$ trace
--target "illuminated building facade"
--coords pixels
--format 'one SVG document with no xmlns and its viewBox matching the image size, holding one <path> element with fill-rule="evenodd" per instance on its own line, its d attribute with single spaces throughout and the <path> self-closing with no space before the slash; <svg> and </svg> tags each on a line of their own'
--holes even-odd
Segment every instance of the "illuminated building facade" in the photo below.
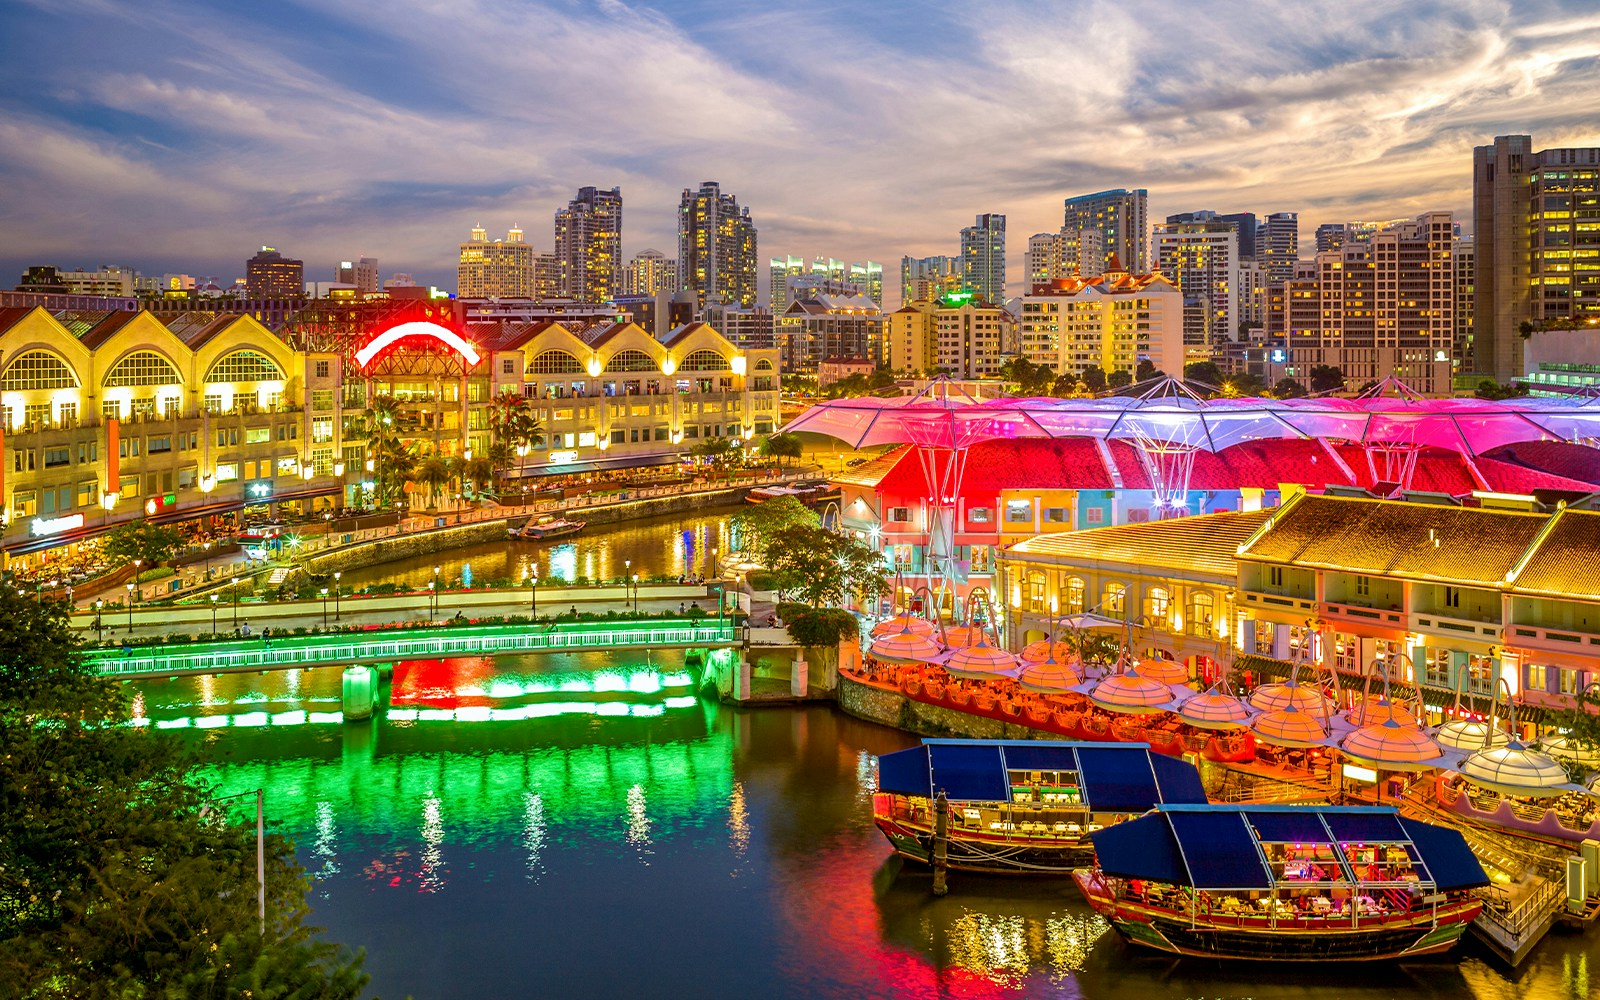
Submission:
<svg viewBox="0 0 1600 1000">
<path fill-rule="evenodd" d="M 729 303 L 748 307 L 757 304 L 757 232 L 747 207 L 741 208 L 735 196 L 722 193 L 717 181 L 704 181 L 698 190 L 685 189 L 680 200 L 678 224 L 678 287 L 695 292 L 697 306 L 703 309 L 708 303 Z"/>
<path fill-rule="evenodd" d="M 1160 274 L 1130 275 L 1113 259 L 1113 269 L 1093 278 L 1058 279 L 1023 296 L 1019 321 L 1020 348 L 1024 358 L 1060 373 L 1078 374 L 1091 367 L 1134 375 L 1141 360 L 1149 360 L 1160 372 L 1181 373 L 1184 360 L 1183 321 L 1183 295 L 1169 279 Z"/>
<path fill-rule="evenodd" d="M 935 301 L 949 293 L 963 291 L 963 278 L 961 261 L 958 257 L 937 255 L 923 258 L 903 257 L 901 264 L 901 304 Z"/>
<path fill-rule="evenodd" d="M 1236 337 L 1240 313 L 1240 232 L 1237 224 L 1207 213 L 1191 213 L 1192 221 L 1177 221 L 1179 217 L 1169 217 L 1167 223 L 1155 226 L 1154 237 L 1158 270 L 1176 282 L 1185 297 L 1198 303 L 1204 310 L 1204 345 L 1213 351 Z"/>
<path fill-rule="evenodd" d="M 534 254 L 533 248 L 525 242 L 523 231 L 517 227 L 510 229 L 505 240 L 489 241 L 483 227 L 473 227 L 469 241 L 459 245 L 457 294 L 462 298 L 473 299 L 504 298 L 543 298 L 536 294 Z"/>
<path fill-rule="evenodd" d="M 1275 282 L 1286 280 L 1292 275 L 1294 264 L 1298 260 L 1299 243 L 1298 214 L 1291 212 L 1276 212 L 1268 215 L 1261 221 L 1256 234 L 1254 259 L 1265 269 L 1267 282 Z"/>
<path fill-rule="evenodd" d="M 984 213 L 976 217 L 974 225 L 961 230 L 961 258 L 964 289 L 989 302 L 1004 302 L 1006 294 L 1006 265 L 1005 254 L 1006 218 L 1004 214 Z"/>
<path fill-rule="evenodd" d="M 1113 189 L 1064 199 L 1063 231 L 1096 230 L 1101 234 L 1102 250 L 1107 264 L 1113 255 L 1134 273 L 1148 272 L 1152 265 L 1149 245 L 1148 192 L 1144 189 Z"/>
<path fill-rule="evenodd" d="M 623 295 L 655 297 L 664 290 L 670 294 L 676 291 L 676 262 L 655 249 L 645 249 L 631 258 L 622 277 Z"/>
<path fill-rule="evenodd" d="M 784 373 L 815 374 L 823 358 L 838 356 L 866 357 L 877 361 L 883 357 L 884 318 L 876 303 L 863 295 L 840 295 L 818 294 L 793 302 L 787 311 L 774 319 L 774 334 L 782 356 Z"/>
<path fill-rule="evenodd" d="M 567 207 L 556 212 L 554 223 L 554 256 L 557 269 L 558 294 L 576 301 L 600 303 L 611 301 L 622 292 L 622 262 L 621 249 L 623 208 L 620 187 L 606 191 L 591 187 L 582 187 Z"/>
<path fill-rule="evenodd" d="M 354 261 L 341 261 L 336 272 L 336 282 L 352 286 L 357 292 L 365 294 L 376 294 L 379 289 L 379 277 L 378 260 L 362 256 Z"/>
<path fill-rule="evenodd" d="M 263 246 L 256 254 L 246 261 L 246 296 L 253 299 L 299 298 L 304 296 L 304 268 L 303 261 L 286 257 L 274 248 Z"/>
</svg>

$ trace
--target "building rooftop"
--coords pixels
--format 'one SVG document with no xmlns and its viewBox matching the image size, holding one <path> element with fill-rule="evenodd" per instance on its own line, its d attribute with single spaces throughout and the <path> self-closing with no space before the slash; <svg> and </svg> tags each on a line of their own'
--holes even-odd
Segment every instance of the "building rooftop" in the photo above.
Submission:
<svg viewBox="0 0 1600 1000">
<path fill-rule="evenodd" d="M 1099 561 L 1232 578 L 1236 575 L 1236 552 L 1273 514 L 1272 509 L 1204 515 L 1037 536 L 1007 547 L 1008 556 L 1033 561 Z"/>
<path fill-rule="evenodd" d="M 1514 592 L 1556 597 L 1600 601 L 1600 575 L 1594 571 L 1600 564 L 1600 512 L 1565 509 L 1555 516 L 1554 522 L 1526 558 L 1509 585 Z"/>
</svg>

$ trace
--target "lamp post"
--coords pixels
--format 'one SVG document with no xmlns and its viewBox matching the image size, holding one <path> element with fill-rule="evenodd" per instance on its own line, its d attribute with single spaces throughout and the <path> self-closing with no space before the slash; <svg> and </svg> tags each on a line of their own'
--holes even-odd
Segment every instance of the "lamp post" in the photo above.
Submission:
<svg viewBox="0 0 1600 1000">
<path fill-rule="evenodd" d="M 231 578 L 232 582 L 233 600 L 233 628 L 238 629 L 238 602 L 239 598 L 238 591 L 239 578 L 235 576 Z"/>
<path fill-rule="evenodd" d="M 211 540 L 203 543 L 203 548 L 205 556 L 204 571 L 204 578 L 208 583 L 211 578 L 211 572 L 209 563 L 212 544 Z"/>
<path fill-rule="evenodd" d="M 214 637 L 217 631 L 217 622 L 216 622 L 218 594 L 213 593 L 209 596 L 211 607 L 212 633 Z"/>
<path fill-rule="evenodd" d="M 718 548 L 713 545 L 710 549 L 710 566 L 708 572 L 708 578 L 720 578 L 720 565 L 717 559 Z"/>
<path fill-rule="evenodd" d="M 539 578 L 538 573 L 538 567 L 536 566 L 530 570 L 529 578 L 531 586 L 530 607 L 530 615 L 536 615 L 537 611 L 537 587 Z"/>
<path fill-rule="evenodd" d="M 339 622 L 340 618 L 339 591 L 339 582 L 342 577 L 342 571 L 335 571 L 334 575 L 334 601 L 335 609 L 334 620 Z"/>
<path fill-rule="evenodd" d="M 325 629 L 328 623 L 327 601 L 329 592 L 329 588 L 323 587 L 320 592 L 322 603 L 322 615 Z"/>
<path fill-rule="evenodd" d="M 134 594 L 136 587 L 134 583 L 130 582 L 126 586 L 128 593 L 128 629 L 131 631 L 133 627 L 133 616 Z"/>
<path fill-rule="evenodd" d="M 104 603 L 103 599 L 97 599 L 94 603 L 96 614 L 94 627 L 97 633 L 97 644 L 103 640 L 103 629 L 102 614 Z"/>
<path fill-rule="evenodd" d="M 623 581 L 626 588 L 631 570 L 631 559 L 625 559 L 625 572 Z"/>
<path fill-rule="evenodd" d="M 638 574 L 632 574 L 633 598 L 633 609 L 636 615 L 638 612 L 638 583 L 639 579 Z"/>
<path fill-rule="evenodd" d="M 433 579 L 429 585 L 431 605 L 433 609 L 431 613 L 433 617 L 437 618 L 438 608 L 438 579 L 441 571 L 441 567 L 437 565 L 433 567 Z"/>
<path fill-rule="evenodd" d="M 436 588 L 436 581 L 429 581 L 428 586 L 429 598 L 430 620 L 436 619 Z"/>
</svg>

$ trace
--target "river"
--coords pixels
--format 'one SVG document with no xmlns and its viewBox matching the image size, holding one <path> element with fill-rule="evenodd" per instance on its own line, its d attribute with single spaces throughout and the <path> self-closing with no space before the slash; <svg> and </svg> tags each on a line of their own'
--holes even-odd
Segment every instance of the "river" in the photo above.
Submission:
<svg viewBox="0 0 1600 1000">
<path fill-rule="evenodd" d="M 870 821 L 874 755 L 912 744 L 907 734 L 848 718 L 829 706 L 738 711 L 694 698 L 680 655 L 652 653 L 617 663 L 596 654 L 397 663 L 385 720 L 341 725 L 338 675 L 332 669 L 139 682 L 136 708 L 163 728 L 181 728 L 211 754 L 221 793 L 265 787 L 268 814 L 278 829 L 295 839 L 312 880 L 312 919 L 331 939 L 366 950 L 373 991 L 387 997 L 732 997 L 793 998 L 930 997 L 1252 998 L 1256 1000 L 1379 1000 L 1471 997 L 1483 1000 L 1590 1000 L 1600 937 L 1551 936 L 1515 980 L 1498 970 L 1472 941 L 1449 959 L 1404 964 L 1309 969 L 1172 961 L 1127 947 L 1064 883 L 953 875 L 951 895 L 935 899 L 927 872 L 901 868 Z"/>
</svg>

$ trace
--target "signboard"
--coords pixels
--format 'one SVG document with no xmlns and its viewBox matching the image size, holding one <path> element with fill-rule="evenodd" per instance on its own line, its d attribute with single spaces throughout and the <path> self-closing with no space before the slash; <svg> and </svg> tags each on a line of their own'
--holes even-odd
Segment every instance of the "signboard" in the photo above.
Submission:
<svg viewBox="0 0 1600 1000">
<path fill-rule="evenodd" d="M 395 326 L 375 336 L 356 352 L 355 358 L 359 366 L 364 369 L 383 351 L 400 340 L 409 337 L 430 337 L 443 343 L 460 355 L 471 365 L 479 364 L 480 356 L 475 347 L 455 331 L 438 323 L 418 321 L 412 321 Z"/>
<path fill-rule="evenodd" d="M 556 465 L 560 465 L 569 464 L 577 461 L 578 453 L 575 449 L 566 451 L 551 452 L 549 458 L 549 464 Z"/>
<path fill-rule="evenodd" d="M 32 520 L 30 527 L 30 531 L 33 536 L 39 537 L 46 536 L 82 527 L 85 521 L 83 513 L 76 513 L 52 518 L 37 517 Z"/>
<path fill-rule="evenodd" d="M 269 499 L 273 496 L 273 484 L 271 480 L 252 480 L 245 484 L 244 494 L 248 502 L 257 502 Z"/>
<path fill-rule="evenodd" d="M 1342 768 L 1343 776 L 1352 780 L 1375 784 L 1378 778 L 1377 770 L 1348 763 L 1343 763 Z"/>
<path fill-rule="evenodd" d="M 144 506 L 146 516 L 152 516 L 176 506 L 177 502 L 176 494 L 168 493 L 147 499 Z"/>
<path fill-rule="evenodd" d="M 1270 361 L 1274 364 L 1285 364 L 1287 361 L 1287 351 L 1283 348 L 1272 348 L 1270 354 Z"/>
</svg>

